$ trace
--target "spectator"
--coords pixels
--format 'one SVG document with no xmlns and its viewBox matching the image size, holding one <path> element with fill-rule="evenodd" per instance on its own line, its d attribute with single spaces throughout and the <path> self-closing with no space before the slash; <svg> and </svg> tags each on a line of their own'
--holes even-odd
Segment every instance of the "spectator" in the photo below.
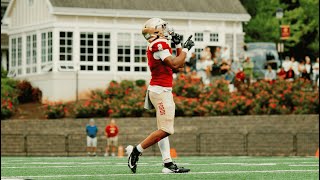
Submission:
<svg viewBox="0 0 320 180">
<path fill-rule="evenodd" d="M 234 90 L 234 84 L 235 74 L 231 71 L 230 67 L 227 72 L 226 72 L 224 76 L 225 80 L 229 82 L 228 88 L 229 86 L 229 92 L 234 92 L 235 88 Z"/>
<path fill-rule="evenodd" d="M 279 70 L 278 74 L 278 78 L 282 80 L 284 80 L 286 77 L 286 73 L 283 67 L 282 66 Z"/>
<path fill-rule="evenodd" d="M 310 56 L 306 56 L 305 58 L 305 62 L 306 74 L 306 79 L 311 80 L 312 68 L 311 61 L 309 57 Z"/>
<path fill-rule="evenodd" d="M 299 65 L 298 68 L 300 76 L 300 78 L 305 79 L 307 79 L 307 71 L 305 66 L 305 62 L 306 61 L 302 60 Z"/>
<path fill-rule="evenodd" d="M 220 77 L 221 74 L 220 69 L 220 64 L 218 62 L 217 58 L 214 58 L 213 63 L 211 69 L 211 73 L 212 79 L 216 79 Z"/>
<path fill-rule="evenodd" d="M 205 51 L 207 55 L 206 59 L 209 60 L 210 60 L 212 59 L 212 55 L 210 47 L 206 46 L 204 50 Z"/>
<path fill-rule="evenodd" d="M 223 49 L 222 54 L 221 52 L 221 57 L 222 61 L 228 61 L 230 58 L 230 52 L 228 47 L 226 45 Z"/>
<path fill-rule="evenodd" d="M 276 73 L 275 72 L 269 64 L 267 67 L 267 69 L 265 73 L 265 80 L 271 83 L 273 83 L 275 81 L 276 77 Z"/>
<path fill-rule="evenodd" d="M 312 67 L 313 71 L 313 76 L 314 84 L 318 84 L 317 83 L 319 79 L 319 56 L 318 58 L 317 56 L 316 61 L 313 65 Z"/>
<path fill-rule="evenodd" d="M 235 58 L 231 65 L 231 71 L 235 74 L 236 74 L 242 70 L 242 66 L 238 58 Z"/>
<path fill-rule="evenodd" d="M 97 142 L 97 135 L 98 129 L 96 125 L 95 126 L 95 122 L 94 119 L 90 119 L 89 123 L 86 127 L 87 141 L 87 152 L 88 156 L 90 156 L 92 151 L 92 155 L 95 156 L 96 156 Z"/>
<path fill-rule="evenodd" d="M 292 69 L 292 63 L 289 58 L 288 55 L 283 62 L 282 64 L 282 68 L 283 67 L 285 72 L 288 74 L 289 70 Z"/>
<path fill-rule="evenodd" d="M 214 54 L 214 58 L 216 58 L 217 59 L 219 64 L 221 64 L 221 48 L 220 47 L 216 47 Z"/>
<path fill-rule="evenodd" d="M 253 72 L 254 64 L 255 63 L 251 62 L 250 57 L 247 57 L 245 60 L 245 61 L 242 66 L 243 68 L 243 69 L 245 76 L 245 80 L 247 84 L 247 87 L 249 87 L 251 82 L 252 76 L 253 78 Z"/>
<path fill-rule="evenodd" d="M 299 64 L 296 60 L 295 62 L 295 58 L 293 57 L 292 56 L 290 60 L 292 63 L 292 69 L 294 73 L 294 77 L 297 78 L 300 76 L 300 73 L 298 69 Z"/>
<path fill-rule="evenodd" d="M 111 119 L 110 124 L 105 127 L 105 135 L 107 139 L 107 145 L 105 151 L 105 157 L 109 156 L 109 152 L 111 148 L 112 151 L 111 154 L 114 158 L 116 151 L 116 150 L 118 146 L 118 134 L 119 130 L 117 125 L 116 124 L 114 119 Z"/>
<path fill-rule="evenodd" d="M 200 58 L 196 65 L 196 69 L 198 74 L 201 78 L 202 82 L 207 85 L 208 83 L 209 85 L 210 81 L 207 75 L 208 70 L 208 66 L 207 62 L 208 64 L 207 58 L 206 60 L 207 55 L 203 50 L 200 54 Z"/>
<path fill-rule="evenodd" d="M 230 68 L 229 64 L 225 61 L 223 61 L 220 67 L 220 71 L 222 75 L 226 73 L 227 73 Z"/>
<path fill-rule="evenodd" d="M 196 54 L 194 52 L 190 55 L 192 56 L 190 57 L 188 62 L 186 62 L 186 66 L 189 67 L 191 72 L 195 70 L 196 70 Z"/>
</svg>

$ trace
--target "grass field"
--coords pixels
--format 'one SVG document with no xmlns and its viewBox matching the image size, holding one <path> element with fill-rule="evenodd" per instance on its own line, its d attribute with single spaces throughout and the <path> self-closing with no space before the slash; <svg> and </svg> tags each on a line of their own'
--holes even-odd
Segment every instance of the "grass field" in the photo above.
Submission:
<svg viewBox="0 0 320 180">
<path fill-rule="evenodd" d="M 115 157 L 114 158 L 96 157 L 1 157 L 1 179 L 11 179 L 15 178 L 26 179 L 84 179 L 88 180 L 91 179 L 154 179 L 158 180 L 163 179 L 181 179 L 185 180 L 192 179 L 215 179 L 219 180 L 224 179 L 243 180 L 254 179 L 265 180 L 276 179 L 295 179 L 300 180 L 319 179 L 319 159 L 314 157 L 222 157 L 178 157 L 175 161 L 178 165 L 190 168 L 191 172 L 187 174 L 161 174 L 162 166 L 160 157 L 153 157 L 141 156 L 138 166 L 137 174 L 132 174 L 127 166 L 127 159 Z"/>
</svg>

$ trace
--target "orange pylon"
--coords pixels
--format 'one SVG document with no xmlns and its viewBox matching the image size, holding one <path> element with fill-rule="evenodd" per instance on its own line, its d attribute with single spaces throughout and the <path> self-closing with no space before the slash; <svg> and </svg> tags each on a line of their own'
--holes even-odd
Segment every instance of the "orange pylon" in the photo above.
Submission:
<svg viewBox="0 0 320 180">
<path fill-rule="evenodd" d="M 119 146 L 118 149 L 118 157 L 123 157 L 124 155 L 124 150 L 123 146 Z"/>
<path fill-rule="evenodd" d="M 171 148 L 170 151 L 171 158 L 177 158 L 177 153 L 175 148 Z"/>
<path fill-rule="evenodd" d="M 319 148 L 318 148 L 315 154 L 316 157 L 319 158 Z"/>
</svg>

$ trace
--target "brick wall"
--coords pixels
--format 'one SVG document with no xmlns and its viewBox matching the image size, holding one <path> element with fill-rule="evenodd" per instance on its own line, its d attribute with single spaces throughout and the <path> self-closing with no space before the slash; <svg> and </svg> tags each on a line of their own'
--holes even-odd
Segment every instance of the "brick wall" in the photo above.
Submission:
<svg viewBox="0 0 320 180">
<path fill-rule="evenodd" d="M 176 148 L 179 155 L 299 155 L 303 156 L 308 155 L 314 155 L 319 143 L 319 126 L 318 115 L 275 115 L 273 116 L 226 116 L 204 117 L 178 117 L 175 121 L 175 134 L 170 137 L 171 147 Z M 62 119 L 58 120 L 1 120 L 1 155 L 59 155 L 64 156 L 85 155 L 86 140 L 85 129 L 88 119 Z M 145 138 L 148 134 L 156 129 L 156 122 L 155 118 L 120 118 L 115 120 L 120 128 L 119 144 L 125 146 L 129 144 L 136 144 Z M 104 119 L 95 119 L 99 129 L 98 144 L 98 153 L 102 155 L 106 141 L 104 138 L 103 130 L 108 121 Z M 144 155 L 160 155 L 157 145 L 155 145 L 145 151 Z"/>
</svg>

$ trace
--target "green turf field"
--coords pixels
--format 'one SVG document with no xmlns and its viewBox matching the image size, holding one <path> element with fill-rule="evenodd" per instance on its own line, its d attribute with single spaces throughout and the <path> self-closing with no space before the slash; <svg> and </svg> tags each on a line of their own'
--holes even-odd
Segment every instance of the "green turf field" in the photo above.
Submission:
<svg viewBox="0 0 320 180">
<path fill-rule="evenodd" d="M 107 158 L 103 157 L 1 157 L 1 179 L 17 178 L 26 179 L 87 179 L 85 180 L 94 179 L 154 179 L 158 180 L 163 179 L 215 179 L 219 180 L 224 179 L 243 180 L 254 179 L 265 180 L 276 179 L 289 179 L 306 180 L 313 179 L 315 180 L 319 178 L 319 159 L 314 157 L 178 157 L 175 161 L 178 165 L 190 168 L 191 172 L 187 174 L 161 174 L 162 166 L 160 157 L 148 157 L 141 156 L 137 170 L 137 174 L 132 174 L 127 165 L 127 159 L 114 157 Z"/>
</svg>

